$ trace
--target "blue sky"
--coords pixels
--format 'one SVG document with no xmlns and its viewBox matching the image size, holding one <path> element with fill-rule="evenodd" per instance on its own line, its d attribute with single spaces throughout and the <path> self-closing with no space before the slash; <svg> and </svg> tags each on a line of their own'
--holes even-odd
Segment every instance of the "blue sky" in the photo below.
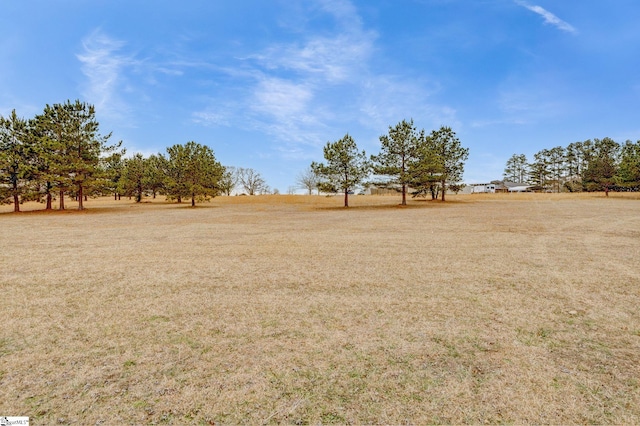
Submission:
<svg viewBox="0 0 640 426">
<path fill-rule="evenodd" d="M 539 150 L 591 138 L 611 137 L 621 142 L 640 139 L 640 2 L 634 0 L 239 0 L 142 1 L 138 0 L 0 0 L 0 114 L 6 115 L 13 109 L 27 119 L 42 111 L 45 105 L 78 99 L 95 104 L 102 133 L 113 132 L 113 140 L 122 140 L 129 153 L 164 153 L 167 146 L 192 140 L 210 146 L 224 165 L 256 168 L 272 187 L 284 193 L 295 184 L 296 175 L 315 160 L 322 160 L 322 146 L 349 133 L 368 154 L 378 153 L 378 137 L 401 120 L 412 118 L 417 126 L 428 131 L 451 125 L 470 154 L 465 173 L 466 182 L 483 182 L 501 177 L 506 159 L 516 152 L 531 156 Z"/>
</svg>

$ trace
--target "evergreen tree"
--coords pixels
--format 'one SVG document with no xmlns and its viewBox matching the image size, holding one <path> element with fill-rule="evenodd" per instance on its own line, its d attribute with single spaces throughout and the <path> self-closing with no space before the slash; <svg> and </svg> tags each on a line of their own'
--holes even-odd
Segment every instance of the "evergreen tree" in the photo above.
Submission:
<svg viewBox="0 0 640 426">
<path fill-rule="evenodd" d="M 141 202 L 145 189 L 145 178 L 147 165 L 147 161 L 139 152 L 132 157 L 125 160 L 123 169 L 122 178 L 120 183 L 120 187 L 125 195 L 130 196 L 135 196 L 137 203 Z"/>
<path fill-rule="evenodd" d="M 168 168 L 168 163 L 166 158 L 161 154 L 149 156 L 146 160 L 146 163 L 144 179 L 144 186 L 152 193 L 152 197 L 155 199 L 158 192 L 162 192 L 165 186 L 167 176 L 166 175 Z"/>
<path fill-rule="evenodd" d="M 560 193 L 561 184 L 565 176 L 565 151 L 562 146 L 558 146 L 548 150 L 547 158 L 548 162 L 550 181 L 553 187 L 554 192 Z"/>
<path fill-rule="evenodd" d="M 593 144 L 593 149 L 583 174 L 583 184 L 587 191 L 600 191 L 604 190 L 607 196 L 610 189 L 614 184 L 617 171 L 617 162 L 620 149 L 620 145 L 610 138 L 606 137 L 602 139 L 594 139 Z"/>
<path fill-rule="evenodd" d="M 213 151 L 208 147 L 192 141 L 182 145 L 177 145 L 167 148 L 168 156 L 168 176 L 166 190 L 169 197 L 174 198 L 181 202 L 182 197 L 190 197 L 192 206 L 196 205 L 196 200 L 205 200 L 220 194 L 220 182 L 223 172 L 223 167 L 215 158 Z"/>
<path fill-rule="evenodd" d="M 379 154 L 370 156 L 373 164 L 373 172 L 378 175 L 385 177 L 385 183 L 388 185 L 400 185 L 402 194 L 402 205 L 406 205 L 406 195 L 407 189 L 412 179 L 409 169 L 411 163 L 417 159 L 417 153 L 419 144 L 420 136 L 417 132 L 412 120 L 409 121 L 403 120 L 394 127 L 389 126 L 388 134 L 380 136 L 381 150 Z"/>
<path fill-rule="evenodd" d="M 63 104 L 47 105 L 42 115 L 37 118 L 39 126 L 40 148 L 39 155 L 43 155 L 46 168 L 43 172 L 43 179 L 49 184 L 58 189 L 60 198 L 60 210 L 64 209 L 64 194 L 73 187 L 77 196 L 80 210 L 84 208 L 83 202 L 86 190 L 100 178 L 100 164 L 102 155 L 114 152 L 121 146 L 121 142 L 114 145 L 106 145 L 111 134 L 103 136 L 99 135 L 99 124 L 95 118 L 95 110 L 93 106 L 76 100 L 73 104 L 69 101 Z"/>
<path fill-rule="evenodd" d="M 408 184 L 413 190 L 412 195 L 415 197 L 430 194 L 432 199 L 437 199 L 439 188 L 439 183 L 444 172 L 444 165 L 437 154 L 434 139 L 425 137 L 424 132 L 420 132 L 417 139 L 418 143 L 414 158 L 409 163 L 408 174 L 410 177 Z"/>
<path fill-rule="evenodd" d="M 124 149 L 121 151 L 113 153 L 107 157 L 102 159 L 102 164 L 103 176 L 105 184 L 105 189 L 114 195 L 114 200 L 119 200 L 123 192 L 122 187 L 122 176 L 125 166 L 125 161 L 123 157 L 125 153 Z"/>
<path fill-rule="evenodd" d="M 435 154 L 437 162 L 440 168 L 440 180 L 441 200 L 445 202 L 445 194 L 449 185 L 457 185 L 462 181 L 464 170 L 464 162 L 468 159 L 469 149 L 462 146 L 454 131 L 449 127 L 443 126 L 438 130 L 431 133 L 428 138 Z"/>
<path fill-rule="evenodd" d="M 548 186 L 550 180 L 549 149 L 544 149 L 534 154 L 534 161 L 529 167 L 530 170 L 532 183 L 540 189 L 542 190 L 546 190 Z"/>
<path fill-rule="evenodd" d="M 636 191 L 640 190 L 640 141 L 634 143 L 630 141 L 627 141 L 621 148 L 620 162 L 616 178 L 619 185 L 625 188 L 631 189 Z"/>
<path fill-rule="evenodd" d="M 507 161 L 503 174 L 503 178 L 511 182 L 520 183 L 525 183 L 529 181 L 528 174 L 529 174 L 528 167 L 528 160 L 524 154 L 513 154 Z"/>
<path fill-rule="evenodd" d="M 33 147 L 30 142 L 29 127 L 27 121 L 18 117 L 14 109 L 8 118 L 0 117 L 0 203 L 13 203 L 15 212 L 20 212 L 20 203 L 32 195 L 35 172 Z"/>
<path fill-rule="evenodd" d="M 350 135 L 346 134 L 342 139 L 334 142 L 327 142 L 323 150 L 326 164 L 313 162 L 310 167 L 320 179 L 319 186 L 325 190 L 340 191 L 344 192 L 344 207 L 348 207 L 348 195 L 368 176 L 370 167 L 364 151 L 359 152 L 356 143 Z"/>
</svg>

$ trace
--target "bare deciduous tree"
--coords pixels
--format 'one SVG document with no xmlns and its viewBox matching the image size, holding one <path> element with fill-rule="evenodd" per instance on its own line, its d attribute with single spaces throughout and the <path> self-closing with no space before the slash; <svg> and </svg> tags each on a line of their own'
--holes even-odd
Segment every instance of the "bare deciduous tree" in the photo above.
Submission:
<svg viewBox="0 0 640 426">
<path fill-rule="evenodd" d="M 268 187 L 265 180 L 261 176 L 257 171 L 251 168 L 239 168 L 236 170 L 238 181 L 248 195 L 254 195 L 262 193 L 268 192 Z"/>
<path fill-rule="evenodd" d="M 306 189 L 311 196 L 314 189 L 318 189 L 319 177 L 310 165 L 308 168 L 303 171 L 299 173 L 296 179 L 296 183 L 302 188 Z"/>
</svg>

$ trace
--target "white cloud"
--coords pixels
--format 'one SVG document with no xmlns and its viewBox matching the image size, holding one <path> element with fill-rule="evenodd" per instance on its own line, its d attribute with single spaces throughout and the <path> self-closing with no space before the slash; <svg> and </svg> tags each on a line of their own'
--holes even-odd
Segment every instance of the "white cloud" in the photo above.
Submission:
<svg viewBox="0 0 640 426">
<path fill-rule="evenodd" d="M 312 90 L 306 85 L 277 78 L 266 78 L 259 83 L 255 93 L 255 101 L 253 109 L 264 114 L 272 116 L 280 120 L 285 120 L 298 115 L 306 111 L 308 103 L 313 97 Z"/>
<path fill-rule="evenodd" d="M 124 69 L 137 63 L 130 57 L 124 56 L 117 53 L 125 46 L 124 42 L 111 38 L 98 29 L 85 38 L 82 43 L 83 51 L 75 56 L 82 63 L 81 70 L 88 80 L 82 92 L 89 102 L 94 104 L 99 113 L 114 118 L 121 118 L 127 115 L 128 107 L 118 94 L 118 89 L 129 90 L 122 74 Z"/>
<path fill-rule="evenodd" d="M 576 33 L 577 31 L 573 26 L 559 18 L 557 16 L 538 5 L 531 5 L 523 1 L 519 0 L 515 0 L 515 3 L 533 12 L 538 14 L 544 18 L 546 24 L 550 24 L 554 26 L 563 31 L 571 33 Z"/>
<path fill-rule="evenodd" d="M 344 0 L 316 0 L 311 7 L 316 15 L 319 11 L 334 19 L 331 30 L 302 31 L 295 26 L 295 39 L 285 42 L 279 41 L 258 52 L 238 58 L 239 66 L 224 68 L 216 67 L 216 72 L 224 73 L 227 77 L 239 82 L 243 90 L 232 93 L 236 102 L 232 109 L 224 105 L 229 93 L 212 93 L 208 106 L 192 115 L 194 121 L 206 125 L 244 125 L 273 136 L 276 146 L 272 147 L 280 156 L 302 158 L 310 156 L 307 152 L 311 146 L 317 156 L 317 149 L 328 140 L 361 129 L 361 133 L 376 134 L 403 119 L 413 117 L 420 126 L 459 125 L 455 118 L 456 112 L 449 108 L 431 104 L 429 97 L 437 86 L 416 75 L 404 75 L 404 70 L 399 70 L 400 75 L 380 75 L 372 61 L 376 48 L 377 34 L 363 27 L 362 20 L 351 2 Z M 302 15 L 298 21 L 303 23 L 306 15 Z"/>
</svg>

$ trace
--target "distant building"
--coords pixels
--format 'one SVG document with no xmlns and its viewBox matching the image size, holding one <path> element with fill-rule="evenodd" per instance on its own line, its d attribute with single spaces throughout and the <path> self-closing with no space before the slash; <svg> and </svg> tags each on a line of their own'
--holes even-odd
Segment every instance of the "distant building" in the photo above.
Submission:
<svg viewBox="0 0 640 426">
<path fill-rule="evenodd" d="M 495 193 L 496 191 L 496 185 L 493 183 L 480 183 L 478 184 L 473 184 L 469 185 L 471 188 L 471 193 Z"/>
<path fill-rule="evenodd" d="M 533 188 L 533 186 L 520 183 L 511 182 L 507 181 L 500 181 L 496 180 L 489 183 L 483 183 L 471 184 L 471 189 L 470 193 L 496 193 L 519 192 L 531 192 L 531 188 Z"/>
</svg>

